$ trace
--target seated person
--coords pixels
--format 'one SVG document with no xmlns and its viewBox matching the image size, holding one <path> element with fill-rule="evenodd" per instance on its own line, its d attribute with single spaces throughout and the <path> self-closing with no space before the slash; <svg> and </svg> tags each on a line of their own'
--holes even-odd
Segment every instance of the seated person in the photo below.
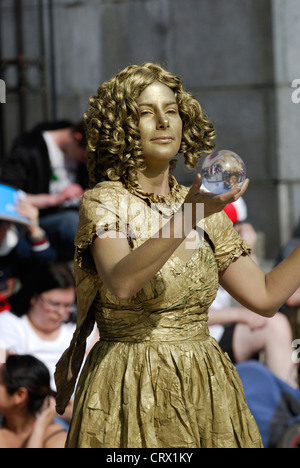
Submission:
<svg viewBox="0 0 300 468">
<path fill-rule="evenodd" d="M 291 295 L 282 307 L 281 307 L 280 311 L 286 315 L 291 325 L 293 333 L 293 338 L 297 340 L 300 338 L 300 288 L 298 288 L 292 296 Z M 300 237 L 295 236 L 290 239 L 280 250 L 279 254 L 277 258 L 276 264 L 280 263 L 283 260 L 290 254 L 293 248 L 297 246 L 300 242 Z M 299 369 L 299 378 L 300 376 L 300 366 Z M 298 231 L 300 228 L 298 225 Z"/>
<path fill-rule="evenodd" d="M 50 373 L 51 388 L 55 391 L 54 373 L 56 364 L 62 354 L 69 345 L 76 327 L 74 321 L 70 321 L 70 316 L 75 307 L 75 288 L 73 274 L 65 263 L 46 262 L 45 263 L 33 264 L 27 275 L 27 280 L 23 282 L 22 287 L 13 297 L 11 301 L 12 311 L 0 313 L 0 341 L 3 347 L 8 353 L 33 355 L 46 365 Z M 72 403 L 64 416 L 69 421 L 72 409 Z M 95 337 L 92 333 L 88 343 L 89 348 L 93 343 Z"/>
<path fill-rule="evenodd" d="M 42 362 L 30 355 L 10 355 L 5 364 L 0 365 L 0 448 L 63 448 L 65 444 L 67 433 L 58 423 L 54 421 L 55 411 L 55 399 L 51 395 L 49 371 Z"/>
<path fill-rule="evenodd" d="M 79 200 L 84 190 L 88 188 L 88 176 L 86 167 L 85 130 L 83 122 L 75 125 L 70 122 L 56 122 L 51 124 L 47 123 L 39 125 L 31 131 L 20 136 L 14 143 L 10 153 L 3 163 L 0 178 L 1 182 L 22 190 L 27 194 L 30 202 L 40 210 L 40 225 L 46 231 L 52 245 L 59 253 L 59 259 L 65 261 L 73 259 L 74 249 L 74 239 L 77 229 Z"/>
<path fill-rule="evenodd" d="M 220 287 L 216 299 L 210 307 L 208 323 L 211 335 L 215 337 L 223 351 L 227 352 L 233 363 L 243 362 L 256 356 L 263 350 L 266 366 L 278 377 L 294 388 L 298 387 L 297 369 L 291 358 L 292 331 L 288 320 L 280 311 L 273 318 L 266 318 L 258 315 L 240 305 L 232 305 L 230 294 Z M 255 255 L 256 234 L 251 224 L 246 223 L 246 209 L 239 210 L 241 204 L 239 199 L 233 206 L 227 208 L 226 212 L 233 222 L 240 234 L 254 250 L 253 255 Z"/>
<path fill-rule="evenodd" d="M 263 442 L 264 448 L 299 448 L 300 432 L 299 418 L 300 416 L 300 391 L 290 386 L 285 382 L 276 376 L 265 366 L 255 359 L 235 365 L 242 382 L 246 400 L 250 410 L 258 426 Z"/>
<path fill-rule="evenodd" d="M 22 288 L 11 299 L 12 311 L 0 313 L 0 340 L 5 345 L 5 349 L 11 353 L 33 355 L 42 361 L 48 368 L 50 373 L 52 389 L 55 390 L 53 376 L 55 365 L 61 354 L 69 343 L 75 328 L 74 323 L 66 323 L 75 305 L 75 292 L 73 275 L 67 265 L 52 262 L 33 264 L 28 271 L 27 279 L 23 281 Z"/>
<path fill-rule="evenodd" d="M 0 312 L 6 310 L 10 310 L 10 297 L 14 294 L 16 287 L 16 280 L 22 281 L 23 276 L 26 275 L 26 269 L 27 263 L 33 260 L 54 260 L 57 254 L 51 246 L 48 238 L 44 230 L 40 228 L 39 219 L 39 210 L 35 207 L 26 199 L 20 199 L 17 203 L 16 210 L 19 215 L 29 220 L 29 224 L 24 226 L 19 223 L 16 216 L 16 222 L 5 220 L 5 213 L 0 212 Z"/>
</svg>

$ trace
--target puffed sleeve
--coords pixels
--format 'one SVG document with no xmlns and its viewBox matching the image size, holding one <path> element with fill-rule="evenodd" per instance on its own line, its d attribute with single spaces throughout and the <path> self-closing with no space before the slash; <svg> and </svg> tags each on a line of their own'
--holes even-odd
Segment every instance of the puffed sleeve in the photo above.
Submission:
<svg viewBox="0 0 300 468">
<path fill-rule="evenodd" d="M 213 215 L 205 219 L 204 229 L 213 245 L 214 252 L 218 268 L 220 272 L 226 269 L 231 263 L 234 260 L 242 255 L 250 255 L 251 249 L 245 242 L 233 227 L 233 224 L 224 211 Z"/>
<path fill-rule="evenodd" d="M 75 239 L 75 262 L 82 268 L 92 274 L 97 274 L 91 255 L 88 248 L 92 243 L 96 237 L 102 235 L 113 236 L 117 233 L 123 233 L 126 237 L 130 238 L 129 227 L 126 222 L 126 211 L 122 205 L 126 206 L 124 190 L 122 184 L 111 182 L 104 182 L 99 184 L 93 189 L 88 191 L 83 195 L 80 206 L 79 215 L 79 224 L 77 233 Z"/>
</svg>

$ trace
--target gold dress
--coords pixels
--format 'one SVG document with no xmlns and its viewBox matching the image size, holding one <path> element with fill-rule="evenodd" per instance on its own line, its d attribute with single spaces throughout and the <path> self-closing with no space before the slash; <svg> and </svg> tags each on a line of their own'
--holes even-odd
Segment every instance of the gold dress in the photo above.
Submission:
<svg viewBox="0 0 300 468">
<path fill-rule="evenodd" d="M 165 197 L 146 194 L 141 189 L 117 182 L 102 182 L 84 195 L 81 203 L 79 228 L 76 239 L 75 270 L 78 300 L 78 317 L 77 328 L 70 346 L 57 365 L 56 378 L 58 391 L 57 410 L 62 413 L 72 392 L 83 356 L 85 340 L 96 320 L 101 337 L 88 356 L 77 386 L 73 416 L 67 442 L 68 448 L 157 448 L 262 447 L 261 438 L 258 429 L 245 401 L 242 385 L 235 369 L 229 358 L 209 334 L 207 323 L 208 309 L 218 291 L 218 272 L 224 269 L 236 258 L 243 254 L 248 254 L 249 250 L 233 228 L 232 223 L 224 212 L 205 219 L 202 241 L 196 249 L 191 248 L 190 258 L 184 258 L 176 251 L 151 281 L 129 300 L 119 301 L 107 290 L 96 271 L 88 247 L 98 234 L 118 231 L 126 235 L 131 248 L 135 249 L 153 234 L 149 221 L 155 209 L 160 221 L 170 215 L 170 207 L 181 206 L 189 189 L 178 184 L 174 178 L 170 177 L 171 192 Z"/>
</svg>

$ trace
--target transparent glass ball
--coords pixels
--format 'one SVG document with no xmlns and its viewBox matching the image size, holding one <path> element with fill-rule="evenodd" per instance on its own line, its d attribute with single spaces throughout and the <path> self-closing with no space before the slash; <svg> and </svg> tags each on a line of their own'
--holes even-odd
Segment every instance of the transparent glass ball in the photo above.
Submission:
<svg viewBox="0 0 300 468">
<path fill-rule="evenodd" d="M 230 190 L 236 185 L 242 185 L 246 177 L 246 168 L 244 163 L 240 156 L 229 150 L 222 149 L 211 154 L 205 157 L 201 169 L 202 183 L 207 190 L 215 194 L 218 194 L 226 192 Z"/>
</svg>

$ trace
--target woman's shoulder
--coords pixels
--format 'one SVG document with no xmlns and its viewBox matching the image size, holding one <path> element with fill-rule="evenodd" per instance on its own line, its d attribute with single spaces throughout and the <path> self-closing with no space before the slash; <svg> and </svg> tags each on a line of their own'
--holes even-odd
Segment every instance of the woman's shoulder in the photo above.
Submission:
<svg viewBox="0 0 300 468">
<path fill-rule="evenodd" d="M 14 314 L 13 312 L 9 311 L 4 311 L 0 313 L 0 323 L 8 323 L 21 324 L 23 321 L 24 323 L 24 316 L 20 317 Z"/>
<path fill-rule="evenodd" d="M 104 181 L 99 183 L 92 188 L 86 191 L 82 197 L 83 200 L 91 200 L 95 199 L 99 201 L 99 197 L 103 197 L 107 195 L 119 194 L 123 194 L 128 193 L 126 188 L 122 182 L 118 181 Z"/>
<path fill-rule="evenodd" d="M 101 205 L 107 207 L 109 207 L 115 210 L 129 194 L 122 182 L 116 181 L 103 181 L 95 186 L 84 193 L 81 200 L 80 209 L 81 213 L 93 213 L 98 210 Z"/>
<path fill-rule="evenodd" d="M 121 182 L 107 181 L 98 184 L 93 188 L 84 193 L 81 200 L 80 209 L 80 227 L 85 227 L 90 220 L 94 221 L 97 219 L 102 217 L 104 213 L 110 212 L 115 213 L 120 213 L 119 207 L 123 204 L 129 194 L 125 187 Z"/>
<path fill-rule="evenodd" d="M 2 312 L 0 315 L 0 348 L 2 342 L 2 347 L 9 351 L 13 353 L 23 354 L 24 348 L 25 350 L 27 344 L 32 337 L 29 336 L 30 332 L 30 328 L 27 322 L 26 315 L 19 317 L 10 312 Z"/>
<path fill-rule="evenodd" d="M 67 436 L 67 431 L 60 424 L 56 422 L 53 422 L 46 427 L 44 443 L 43 441 L 44 448 L 64 448 Z"/>
</svg>

